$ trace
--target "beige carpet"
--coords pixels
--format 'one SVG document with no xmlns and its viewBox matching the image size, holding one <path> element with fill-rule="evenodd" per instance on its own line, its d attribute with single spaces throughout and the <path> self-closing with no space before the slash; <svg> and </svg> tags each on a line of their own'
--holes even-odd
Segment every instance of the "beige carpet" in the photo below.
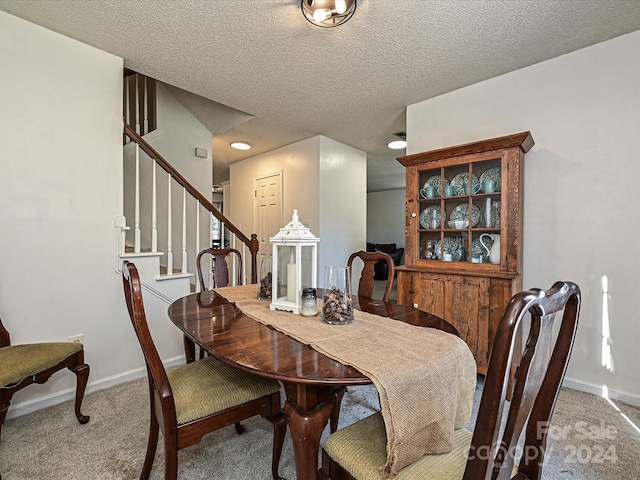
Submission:
<svg viewBox="0 0 640 480">
<path fill-rule="evenodd" d="M 91 421 L 84 426 L 77 423 L 71 402 L 4 422 L 0 449 L 0 470 L 3 480 L 133 480 L 139 477 L 145 450 L 148 431 L 148 404 L 146 378 L 89 395 L 85 399 L 83 413 L 91 415 Z M 640 409 L 617 403 L 615 407 L 603 398 L 568 389 L 562 389 L 556 410 L 543 479 L 627 479 L 640 477 L 635 462 L 640 453 Z M 269 479 L 272 432 L 269 423 L 258 417 L 245 422 L 246 432 L 238 436 L 233 426 L 207 435 L 202 443 L 179 452 L 179 478 L 185 480 L 207 479 L 240 480 Z M 343 402 L 341 425 L 346 425 L 379 409 L 375 388 L 367 386 L 350 388 Z M 291 442 L 287 435 L 279 473 L 290 480 L 296 479 Z M 163 479 L 163 449 L 160 443 L 151 477 L 155 480 Z M 476 395 L 476 408 L 481 386 L 481 382 Z"/>
</svg>

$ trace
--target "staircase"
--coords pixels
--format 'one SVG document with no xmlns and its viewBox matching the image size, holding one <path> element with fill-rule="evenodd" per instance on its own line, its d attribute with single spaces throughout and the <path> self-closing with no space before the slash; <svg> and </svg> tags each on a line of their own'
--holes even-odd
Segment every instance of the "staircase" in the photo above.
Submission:
<svg viewBox="0 0 640 480">
<path fill-rule="evenodd" d="M 140 75 L 125 71 L 125 117 L 123 135 L 125 188 L 124 201 L 128 218 L 121 216 L 116 217 L 114 223 L 116 239 L 115 270 L 119 273 L 124 260 L 133 261 L 138 268 L 144 289 L 167 304 L 195 289 L 197 284 L 195 262 L 198 252 L 212 245 L 211 225 L 214 218 L 220 221 L 225 247 L 237 248 L 242 254 L 242 283 L 257 283 L 257 255 L 259 244 L 255 233 L 249 237 L 242 232 L 158 152 L 143 138 L 144 134 L 152 135 L 151 131 L 156 127 L 155 87 L 152 81 Z M 209 269 L 209 286 L 212 280 L 212 268 Z"/>
</svg>

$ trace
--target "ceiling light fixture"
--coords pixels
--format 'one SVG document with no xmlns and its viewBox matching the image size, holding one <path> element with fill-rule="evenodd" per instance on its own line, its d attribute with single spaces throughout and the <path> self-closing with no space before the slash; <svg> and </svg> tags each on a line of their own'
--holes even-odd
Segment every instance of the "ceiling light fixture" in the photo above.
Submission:
<svg viewBox="0 0 640 480">
<path fill-rule="evenodd" d="M 407 142 L 403 140 L 395 140 L 388 143 L 388 147 L 392 149 L 401 149 L 406 148 L 407 144 Z"/>
<path fill-rule="evenodd" d="M 301 8 L 304 16 L 308 21 L 317 26 L 324 27 L 334 27 L 342 24 L 349 20 L 353 15 L 356 9 L 356 0 L 301 0 Z"/>
<path fill-rule="evenodd" d="M 233 142 L 230 144 L 232 148 L 240 150 L 248 150 L 252 148 L 250 144 L 246 142 Z"/>
</svg>

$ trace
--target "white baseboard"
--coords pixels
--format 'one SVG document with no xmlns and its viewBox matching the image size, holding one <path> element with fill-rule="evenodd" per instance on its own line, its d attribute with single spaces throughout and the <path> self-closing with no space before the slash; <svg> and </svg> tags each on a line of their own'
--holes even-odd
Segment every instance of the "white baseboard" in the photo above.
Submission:
<svg viewBox="0 0 640 480">
<path fill-rule="evenodd" d="M 627 392 L 623 392 L 613 389 L 604 388 L 600 385 L 591 384 L 586 382 L 580 381 L 565 377 L 563 382 L 563 386 L 588 393 L 618 401 L 634 406 L 640 406 L 640 396 L 635 395 Z"/>
<path fill-rule="evenodd" d="M 15 404 L 12 404 L 7 414 L 7 419 L 19 417 L 51 406 L 70 401 L 75 400 L 75 386 L 71 388 L 44 395 Z M 100 379 L 88 383 L 85 393 L 85 397 L 89 394 L 129 382 L 147 376 L 146 367 L 145 366 Z M 182 355 L 163 361 L 164 367 L 168 369 L 185 364 L 185 357 Z M 91 412 L 87 412 L 83 409 L 84 414 L 91 415 Z"/>
</svg>

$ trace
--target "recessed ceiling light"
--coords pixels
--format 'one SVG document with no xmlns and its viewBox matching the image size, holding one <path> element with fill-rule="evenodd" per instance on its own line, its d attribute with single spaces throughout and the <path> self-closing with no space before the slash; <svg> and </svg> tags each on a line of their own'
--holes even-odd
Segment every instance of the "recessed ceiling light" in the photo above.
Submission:
<svg viewBox="0 0 640 480">
<path fill-rule="evenodd" d="M 231 147 L 239 150 L 248 150 L 252 148 L 251 145 L 245 142 L 232 142 L 231 145 Z"/>
<path fill-rule="evenodd" d="M 388 147 L 392 149 L 401 149 L 406 148 L 407 144 L 407 142 L 403 140 L 395 140 L 388 143 Z"/>
</svg>

